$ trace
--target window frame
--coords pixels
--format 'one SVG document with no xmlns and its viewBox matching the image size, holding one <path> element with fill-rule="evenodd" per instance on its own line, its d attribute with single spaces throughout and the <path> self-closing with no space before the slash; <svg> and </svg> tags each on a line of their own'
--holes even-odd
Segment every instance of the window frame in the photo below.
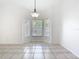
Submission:
<svg viewBox="0 0 79 59">
<path fill-rule="evenodd" d="M 30 35 L 33 37 L 43 37 L 44 35 L 44 19 L 32 18 L 31 23 L 31 27 L 30 25 L 31 29 Z M 37 20 L 41 20 L 42 22 L 42 35 L 37 36 L 39 35 L 33 35 L 33 19 L 34 21 Z"/>
</svg>

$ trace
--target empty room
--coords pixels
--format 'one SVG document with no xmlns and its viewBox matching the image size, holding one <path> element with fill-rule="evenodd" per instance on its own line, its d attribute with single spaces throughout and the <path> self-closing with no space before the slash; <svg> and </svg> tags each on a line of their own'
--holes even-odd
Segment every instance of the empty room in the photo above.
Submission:
<svg viewBox="0 0 79 59">
<path fill-rule="evenodd" d="M 79 59 L 79 0 L 0 0 L 0 59 Z"/>
</svg>

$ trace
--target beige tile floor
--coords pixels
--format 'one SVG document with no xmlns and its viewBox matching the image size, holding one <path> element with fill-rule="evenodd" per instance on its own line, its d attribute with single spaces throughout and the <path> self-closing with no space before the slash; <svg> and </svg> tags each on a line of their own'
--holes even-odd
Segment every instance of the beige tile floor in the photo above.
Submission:
<svg viewBox="0 0 79 59">
<path fill-rule="evenodd" d="M 32 44 L 28 45 L 0 45 L 0 59 L 79 59 L 79 58 L 78 58 L 70 52 L 64 48 L 59 45 L 55 45 L 51 46 L 42 44 Z"/>
</svg>

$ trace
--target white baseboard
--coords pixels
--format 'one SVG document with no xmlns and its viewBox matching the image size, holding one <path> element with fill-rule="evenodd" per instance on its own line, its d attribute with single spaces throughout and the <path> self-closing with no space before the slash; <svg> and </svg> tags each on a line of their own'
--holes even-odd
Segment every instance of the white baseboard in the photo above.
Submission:
<svg viewBox="0 0 79 59">
<path fill-rule="evenodd" d="M 62 46 L 73 54 L 79 58 L 79 55 L 75 53 L 75 52 L 68 48 L 63 45 L 60 46 Z"/>
</svg>

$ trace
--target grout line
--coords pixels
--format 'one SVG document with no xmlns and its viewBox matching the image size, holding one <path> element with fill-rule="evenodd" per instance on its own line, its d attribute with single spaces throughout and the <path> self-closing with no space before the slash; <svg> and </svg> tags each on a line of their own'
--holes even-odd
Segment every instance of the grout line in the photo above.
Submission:
<svg viewBox="0 0 79 59">
<path fill-rule="evenodd" d="M 55 59 L 57 59 L 55 54 L 52 52 L 53 48 L 52 47 L 52 51 L 50 47 L 47 48 L 50 50 L 51 54 L 55 56 Z"/>
<path fill-rule="evenodd" d="M 46 59 L 45 56 L 45 54 L 44 49 L 46 48 L 42 47 L 42 52 L 44 59 Z"/>
<path fill-rule="evenodd" d="M 32 47 L 31 45 L 29 48 L 30 51 L 29 54 L 30 55 L 29 57 L 30 59 L 30 56 L 32 57 L 33 57 L 32 54 L 33 54 Z"/>
<path fill-rule="evenodd" d="M 33 59 L 34 59 L 35 48 L 33 48 L 33 44 L 31 50 L 32 48 L 32 55 Z"/>
<path fill-rule="evenodd" d="M 32 54 L 33 54 L 33 59 L 34 59 L 34 58 L 36 47 L 33 47 L 35 48 L 31 48 L 34 50 Z"/>
<path fill-rule="evenodd" d="M 35 51 L 36 47 L 33 47 L 35 45 L 32 45 L 32 49 L 33 51 L 32 50 L 33 58 L 34 59 L 35 53 Z"/>
</svg>

